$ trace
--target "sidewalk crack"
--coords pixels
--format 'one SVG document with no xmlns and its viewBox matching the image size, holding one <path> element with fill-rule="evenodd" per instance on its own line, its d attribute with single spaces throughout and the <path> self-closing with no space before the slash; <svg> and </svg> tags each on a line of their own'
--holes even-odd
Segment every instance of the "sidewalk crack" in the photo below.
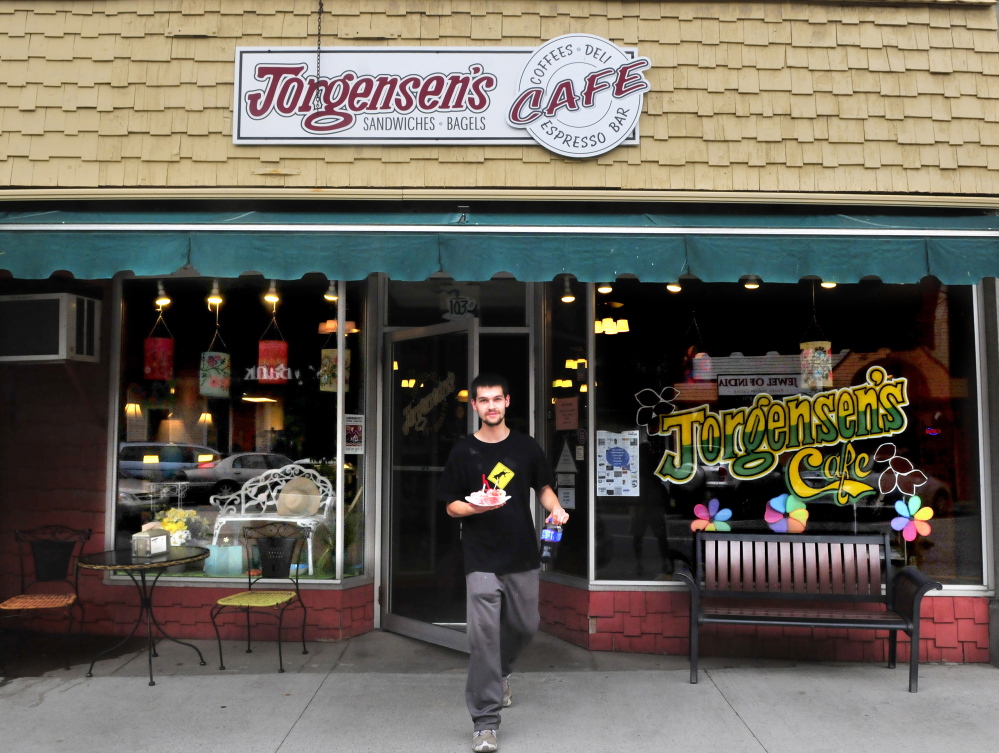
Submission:
<svg viewBox="0 0 999 753">
<path fill-rule="evenodd" d="M 329 679 L 330 673 L 326 673 L 322 681 L 317 687 L 312 696 L 303 707 L 299 715 L 291 725 L 279 744 L 275 749 L 275 753 L 279 753 L 291 733 L 296 727 L 327 680 Z"/>
<path fill-rule="evenodd" d="M 768 749 L 757 736 L 753 730 L 743 718 L 729 700 L 724 693 L 715 682 L 710 671 L 704 669 L 704 673 L 723 699 L 760 747 L 765 753 L 769 753 Z"/>
</svg>

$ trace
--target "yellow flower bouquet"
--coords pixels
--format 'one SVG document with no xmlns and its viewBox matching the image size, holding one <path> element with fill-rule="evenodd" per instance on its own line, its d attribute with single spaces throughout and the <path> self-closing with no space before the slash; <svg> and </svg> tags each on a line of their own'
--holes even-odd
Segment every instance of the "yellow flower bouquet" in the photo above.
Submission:
<svg viewBox="0 0 999 753">
<path fill-rule="evenodd" d="M 156 518 L 163 529 L 169 532 L 171 546 L 183 546 L 193 539 L 200 539 L 205 538 L 209 535 L 211 528 L 211 523 L 207 518 L 198 515 L 195 509 L 171 508 L 163 512 L 157 513 Z"/>
</svg>

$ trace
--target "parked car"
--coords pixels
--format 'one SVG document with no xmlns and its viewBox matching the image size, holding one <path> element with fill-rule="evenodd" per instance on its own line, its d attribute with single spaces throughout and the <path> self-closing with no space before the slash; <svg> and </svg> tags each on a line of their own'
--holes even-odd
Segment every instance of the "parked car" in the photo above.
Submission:
<svg viewBox="0 0 999 753">
<path fill-rule="evenodd" d="M 280 468 L 286 465 L 292 464 L 292 460 L 283 455 L 272 453 L 249 452 L 233 454 L 225 458 L 201 463 L 197 467 L 186 472 L 187 478 L 191 484 L 210 488 L 213 494 L 222 495 L 233 493 L 242 487 L 244 483 L 270 469 Z"/>
<path fill-rule="evenodd" d="M 144 442 L 124 442 L 119 445 L 119 455 L 118 470 L 120 479 L 137 479 L 160 483 L 174 483 L 188 481 L 187 472 L 202 465 L 213 464 L 221 460 L 222 456 L 218 451 L 206 446 L 187 444 Z"/>
</svg>

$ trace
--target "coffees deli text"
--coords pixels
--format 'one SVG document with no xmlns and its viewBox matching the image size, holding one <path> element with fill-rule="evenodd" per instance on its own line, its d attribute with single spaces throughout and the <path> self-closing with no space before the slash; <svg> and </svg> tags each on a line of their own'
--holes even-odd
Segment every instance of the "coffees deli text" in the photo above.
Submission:
<svg viewBox="0 0 999 753">
<path fill-rule="evenodd" d="M 742 480 L 761 478 L 777 469 L 779 456 L 793 452 L 786 467 L 787 487 L 803 501 L 825 494 L 835 494 L 837 504 L 845 504 L 877 492 L 877 488 L 865 481 L 872 471 L 871 456 L 854 448 L 854 441 L 892 436 L 905 431 L 908 421 L 903 408 L 908 405 L 907 381 L 903 378 L 891 378 L 882 367 L 870 367 L 863 384 L 806 395 L 796 395 L 778 399 L 766 394 L 756 395 L 751 406 L 713 412 L 705 405 L 659 416 L 658 435 L 672 438 L 673 449 L 666 451 L 655 473 L 662 479 L 681 485 L 694 479 L 699 465 L 725 465 L 732 477 Z M 838 453 L 824 454 L 819 448 L 839 446 Z"/>
</svg>

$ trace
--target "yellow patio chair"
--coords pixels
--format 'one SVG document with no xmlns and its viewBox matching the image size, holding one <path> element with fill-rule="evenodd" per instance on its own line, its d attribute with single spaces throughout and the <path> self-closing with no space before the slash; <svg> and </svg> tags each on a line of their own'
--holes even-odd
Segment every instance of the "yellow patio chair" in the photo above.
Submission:
<svg viewBox="0 0 999 753">
<path fill-rule="evenodd" d="M 309 541 L 308 532 L 293 524 L 271 523 L 261 526 L 244 528 L 243 532 L 249 565 L 247 590 L 219 599 L 211 611 L 211 619 L 217 636 L 221 670 L 225 669 L 217 618 L 227 611 L 242 612 L 246 615 L 247 653 L 252 653 L 251 640 L 251 611 L 277 618 L 278 626 L 279 672 L 283 673 L 282 634 L 284 612 L 290 607 L 299 606 L 302 610 L 301 640 L 304 654 L 308 653 L 305 642 L 306 608 L 300 594 L 299 577 L 303 566 L 301 560 Z M 284 579 L 291 582 L 293 589 L 277 590 L 254 588 L 260 581 Z M 252 564 L 258 557 L 260 565 L 258 570 Z"/>
</svg>

